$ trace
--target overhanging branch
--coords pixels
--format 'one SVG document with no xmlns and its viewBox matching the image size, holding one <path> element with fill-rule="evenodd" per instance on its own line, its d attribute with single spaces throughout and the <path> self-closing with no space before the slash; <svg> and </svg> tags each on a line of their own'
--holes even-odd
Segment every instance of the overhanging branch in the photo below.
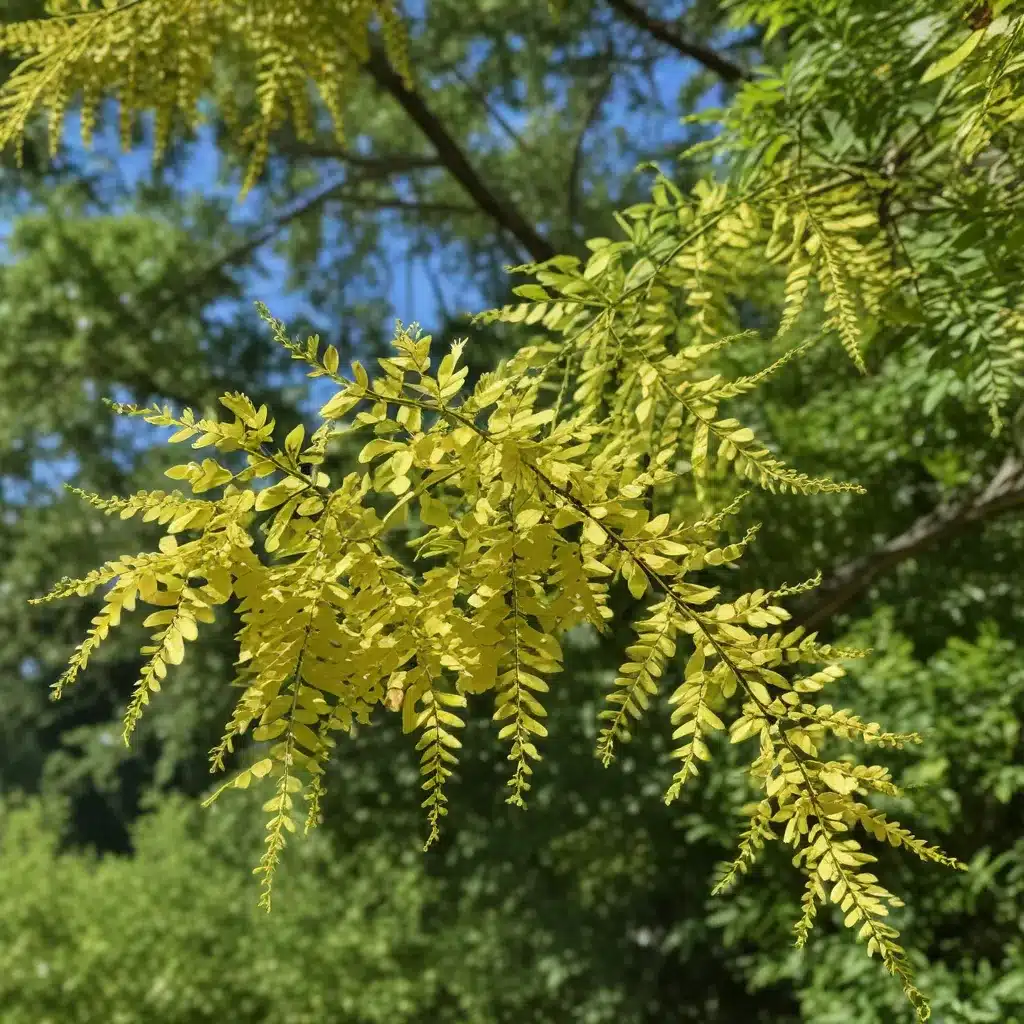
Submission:
<svg viewBox="0 0 1024 1024">
<path fill-rule="evenodd" d="M 332 180 L 283 207 L 268 218 L 267 223 L 247 238 L 217 256 L 198 272 L 186 278 L 184 284 L 158 299 L 145 291 L 138 296 L 134 305 L 145 322 L 154 323 L 188 296 L 201 295 L 227 268 L 243 263 L 292 223 L 339 195 L 349 182 L 345 178 Z"/>
<path fill-rule="evenodd" d="M 652 16 L 631 0 L 608 0 L 609 6 L 623 17 L 658 40 L 670 46 L 681 54 L 695 60 L 703 66 L 719 75 L 725 82 L 735 82 L 751 80 L 752 76 L 748 71 L 708 46 L 685 39 L 669 22 Z"/>
<path fill-rule="evenodd" d="M 373 47 L 364 66 L 379 87 L 391 95 L 434 147 L 440 160 L 472 199 L 480 210 L 516 239 L 536 262 L 542 262 L 557 255 L 557 251 L 512 204 L 499 198 L 483 180 L 471 164 L 461 147 L 430 108 L 418 92 L 410 90 L 379 48 Z"/>
<path fill-rule="evenodd" d="M 941 504 L 930 513 L 918 519 L 907 530 L 891 539 L 874 552 L 841 567 L 826 578 L 822 585 L 812 592 L 810 603 L 794 615 L 791 625 L 802 625 L 812 631 L 818 629 L 830 619 L 850 605 L 875 579 L 924 549 L 956 534 L 965 528 L 1012 510 L 1024 507 L 1024 462 L 1014 455 L 1008 455 L 983 491 L 973 496 Z"/>
</svg>

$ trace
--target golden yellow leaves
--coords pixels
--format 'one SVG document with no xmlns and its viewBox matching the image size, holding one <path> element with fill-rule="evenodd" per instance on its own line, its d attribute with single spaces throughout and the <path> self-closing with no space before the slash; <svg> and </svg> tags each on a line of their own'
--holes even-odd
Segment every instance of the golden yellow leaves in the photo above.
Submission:
<svg viewBox="0 0 1024 1024">
<path fill-rule="evenodd" d="M 509 743 L 511 803 L 523 805 L 546 732 L 544 696 L 563 663 L 557 635 L 584 622 L 600 630 L 611 616 L 610 588 L 621 579 L 635 601 L 658 594 L 641 615 L 601 717 L 598 753 L 606 764 L 668 679 L 676 770 L 665 798 L 670 801 L 710 758 L 715 741 L 759 739 L 749 774 L 764 790 L 730 877 L 747 867 L 779 821 L 812 877 L 800 927 L 806 933 L 827 881 L 841 904 L 853 890 L 835 888 L 860 853 L 823 837 L 822 828 L 857 824 L 891 843 L 911 846 L 913 837 L 853 800 L 857 790 L 889 791 L 871 767 L 815 761 L 824 734 L 882 743 L 903 740 L 840 710 L 803 703 L 807 695 L 843 675 L 835 661 L 856 654 L 819 645 L 801 631 L 769 632 L 789 617 L 774 601 L 811 584 L 725 598 L 693 574 L 740 559 L 756 528 L 735 543 L 721 543 L 725 520 L 739 509 L 739 499 L 698 522 L 676 523 L 662 508 L 660 484 L 678 488 L 687 439 L 694 475 L 703 474 L 715 444 L 720 463 L 773 484 L 801 490 L 849 488 L 787 471 L 737 419 L 716 418 L 719 398 L 758 384 L 765 374 L 734 381 L 683 379 L 702 357 L 696 350 L 672 360 L 672 437 L 656 448 L 645 439 L 665 409 L 654 402 L 659 370 L 637 370 L 641 400 L 610 427 L 596 423 L 592 405 L 542 406 L 540 383 L 554 354 L 539 346 L 508 371 L 487 378 L 459 405 L 466 376 L 458 341 L 430 376 L 430 340 L 402 327 L 375 377 L 354 362 L 351 381 L 338 376 L 337 351 L 291 341 L 267 313 L 279 342 L 340 388 L 321 412 L 325 422 L 352 413 L 347 431 L 363 431 L 356 467 L 335 490 L 318 466 L 333 427 L 326 422 L 310 437 L 297 425 L 274 450 L 269 413 L 236 393 L 221 400 L 236 419 L 228 425 L 158 409 L 134 412 L 176 429 L 176 439 L 246 453 L 249 467 L 233 477 L 213 459 L 178 467 L 170 474 L 200 489 L 225 486 L 216 503 L 152 495 L 105 503 L 104 511 L 142 511 L 174 527 L 159 545 L 167 564 L 125 558 L 82 581 L 62 581 L 61 595 L 117 580 L 69 670 L 72 676 L 139 595 L 161 607 L 145 621 L 156 632 L 130 714 L 135 717 L 212 613 L 210 607 L 235 593 L 242 599 L 240 645 L 243 693 L 213 763 L 219 769 L 233 737 L 247 733 L 270 748 L 222 789 L 273 777 L 267 850 L 258 869 L 267 886 L 287 834 L 293 832 L 292 795 L 304 788 L 313 821 L 322 772 L 334 745 L 329 733 L 369 721 L 378 704 L 402 714 L 403 731 L 415 734 L 432 843 L 447 808 L 446 784 L 457 761 L 468 693 L 493 693 L 498 740 Z M 389 525 L 418 507 L 412 547 L 430 566 L 402 564 L 385 546 Z M 265 514 L 267 566 L 250 552 L 249 520 Z M 789 679 L 781 667 L 801 661 L 824 665 L 807 677 Z M 677 678 L 678 634 L 689 636 L 693 651 Z M 179 546 L 172 533 L 199 530 L 202 538 Z M 600 356 L 584 352 L 582 373 L 599 368 Z M 871 936 L 883 953 L 890 938 L 877 928 Z M 206 585 L 185 586 L 191 572 L 205 577 Z M 547 287 L 575 287 L 569 273 Z"/>
<path fill-rule="evenodd" d="M 168 667 L 181 664 L 185 655 L 185 643 L 198 639 L 198 621 L 212 623 L 216 618 L 210 605 L 228 599 L 216 590 L 191 588 L 178 576 L 162 574 L 158 577 L 144 576 L 138 580 L 140 593 L 148 603 L 172 605 L 148 616 L 142 625 L 149 627 L 166 627 L 151 634 L 152 643 L 141 648 L 140 653 L 151 656 L 141 672 L 125 715 L 123 737 L 127 745 L 151 693 L 159 692 Z M 201 570 L 199 565 L 184 563 L 178 569 L 185 578 Z M 158 591 L 155 586 L 157 578 L 168 586 L 166 591 Z M 221 570 L 218 582 L 223 588 L 225 571 Z"/>
<path fill-rule="evenodd" d="M 658 694 L 658 680 L 663 674 L 666 663 L 674 656 L 676 647 L 674 638 L 678 629 L 677 619 L 672 616 L 672 603 L 667 598 L 653 606 L 648 616 L 637 623 L 638 640 L 626 649 L 627 661 L 622 664 L 612 690 L 606 697 L 608 703 L 618 706 L 618 710 L 605 710 L 598 713 L 598 718 L 609 723 L 600 730 L 597 745 L 597 753 L 606 767 L 613 758 L 613 746 L 616 741 L 628 742 L 631 738 L 629 719 L 639 720 L 650 704 L 650 698 Z"/>
<path fill-rule="evenodd" d="M 341 5 L 315 0 L 292 0 L 286 17 L 280 17 L 276 1 L 202 3 L 197 0 L 136 0 L 2 27 L 0 49 L 23 59 L 0 91 L 0 148 L 14 140 L 20 160 L 24 133 L 31 116 L 42 106 L 50 112 L 51 147 L 55 153 L 66 107 L 75 92 L 83 92 L 82 139 L 88 146 L 102 100 L 119 100 L 122 145 L 130 146 L 133 119 L 141 112 L 152 112 L 155 119 L 155 161 L 160 161 L 176 119 L 195 126 L 201 97 L 212 89 L 235 139 L 251 152 L 241 189 L 243 196 L 258 179 L 268 156 L 271 132 L 290 116 L 300 139 L 308 136 L 310 128 L 309 86 L 314 83 L 341 139 L 344 98 L 368 55 L 368 25 L 375 12 L 382 19 L 385 51 L 408 88 L 413 88 L 403 24 L 391 0 L 352 0 Z M 239 125 L 236 106 L 237 74 L 227 76 L 232 86 L 225 88 L 214 74 L 216 58 L 229 61 L 253 88 L 256 109 L 251 123 Z"/>
<path fill-rule="evenodd" d="M 464 694 L 446 691 L 435 684 L 435 680 L 425 668 L 419 666 L 410 673 L 406 683 L 402 707 L 403 729 L 407 733 L 419 729 L 424 730 L 415 748 L 421 751 L 420 774 L 425 778 L 420 787 L 428 793 L 421 806 L 428 809 L 430 830 L 424 849 L 428 848 L 439 836 L 439 821 L 447 812 L 447 797 L 444 790 L 444 782 L 453 774 L 450 766 L 457 763 L 457 756 L 452 752 L 463 746 L 452 730 L 464 727 L 464 722 L 451 708 L 465 708 L 467 704 Z M 423 710 L 417 710 L 416 705 L 422 701 Z"/>
<path fill-rule="evenodd" d="M 280 482 L 262 490 L 256 495 L 254 505 L 255 511 L 265 511 L 273 509 L 299 494 L 308 490 L 309 486 L 307 482 L 293 476 L 289 476 Z"/>
<path fill-rule="evenodd" d="M 273 759 L 263 758 L 256 762 L 249 768 L 237 774 L 232 780 L 231 785 L 235 788 L 246 790 L 250 785 L 253 779 L 262 779 L 270 773 L 274 765 Z M 301 785 L 298 780 L 293 778 L 288 781 L 292 784 L 289 791 L 294 792 L 301 790 Z M 204 801 L 204 806 L 208 806 L 211 801 Z"/>
<path fill-rule="evenodd" d="M 355 386 L 337 393 L 319 409 L 319 414 L 323 420 L 339 419 L 357 405 L 363 398 L 362 392 Z"/>
</svg>

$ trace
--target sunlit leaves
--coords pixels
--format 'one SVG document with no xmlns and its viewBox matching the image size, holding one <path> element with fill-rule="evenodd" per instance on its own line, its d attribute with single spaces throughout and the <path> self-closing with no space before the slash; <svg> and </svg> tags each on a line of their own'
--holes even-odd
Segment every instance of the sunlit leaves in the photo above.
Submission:
<svg viewBox="0 0 1024 1024">
<path fill-rule="evenodd" d="M 517 287 L 520 302 L 488 316 L 548 332 L 470 387 L 462 340 L 438 356 L 418 325 L 397 325 L 389 355 L 342 370 L 339 352 L 314 336 L 299 342 L 260 306 L 277 342 L 337 391 L 323 406 L 313 435 L 297 424 L 278 442 L 268 410 L 235 393 L 221 398 L 231 422 L 161 408 L 120 410 L 173 430 L 172 442 L 239 454 L 236 474 L 212 457 L 175 466 L 168 475 L 209 496 L 200 500 L 153 492 L 130 499 L 89 499 L 105 511 L 144 516 L 167 527 L 160 555 L 120 560 L 83 581 L 64 581 L 55 597 L 110 584 L 105 609 L 72 661 L 71 678 L 138 597 L 160 608 L 145 622 L 155 631 L 129 717 L 132 724 L 195 639 L 214 602 L 237 598 L 240 698 L 210 761 L 220 771 L 242 736 L 257 744 L 251 762 L 221 788 L 270 787 L 266 849 L 259 866 L 265 906 L 280 853 L 297 826 L 295 793 L 303 795 L 307 829 L 314 826 L 336 734 L 373 721 L 380 707 L 400 716 L 418 754 L 430 843 L 438 837 L 473 695 L 481 695 L 510 763 L 508 802 L 524 807 L 548 737 L 546 703 L 563 667 L 559 636 L 578 626 L 604 630 L 621 596 L 636 605 L 635 630 L 602 710 L 598 752 L 605 764 L 653 704 L 668 708 L 672 743 L 667 801 L 696 783 L 722 743 L 752 743 L 749 776 L 760 795 L 729 877 L 745 871 L 769 838 L 788 843 L 809 879 L 798 934 L 805 937 L 820 903 L 860 900 L 853 924 L 873 924 L 868 940 L 894 970 L 899 964 L 895 934 L 876 921 L 886 900 L 854 871 L 866 858 L 842 832 L 854 824 L 891 845 L 927 848 L 857 800 L 862 793 L 895 791 L 870 765 L 818 760 L 823 737 L 896 746 L 911 739 L 808 696 L 842 676 L 837 661 L 856 655 L 779 628 L 789 615 L 776 602 L 802 588 L 730 593 L 727 573 L 755 539 L 756 525 L 738 537 L 730 521 L 741 501 L 716 498 L 747 478 L 766 489 L 810 493 L 860 490 L 788 468 L 759 436 L 767 430 L 721 413 L 722 403 L 753 390 L 810 348 L 808 339 L 740 376 L 726 377 L 718 360 L 757 334 L 740 331 L 735 308 L 748 278 L 775 266 L 781 278 L 781 333 L 819 315 L 821 331 L 834 330 L 859 366 L 865 319 L 880 314 L 884 293 L 901 285 L 876 212 L 881 186 L 858 171 L 820 171 L 790 162 L 777 158 L 768 183 L 700 182 L 689 196 L 659 177 L 650 204 L 636 204 L 617 218 L 627 241 L 595 240 L 586 266 L 570 256 L 523 268 L 536 281 Z M 339 481 L 320 471 L 329 438 L 353 433 L 357 456 Z M 271 81 L 259 98 L 269 112 L 277 102 Z M 406 541 L 416 559 L 400 560 L 391 545 Z M 802 677 L 789 674 L 800 662 L 817 666 Z M 208 591 L 187 583 L 193 573 L 207 580 Z M 779 82 L 760 91 L 784 99 Z"/>
<path fill-rule="evenodd" d="M 307 88 L 314 83 L 341 139 L 343 102 L 368 51 L 368 27 L 375 13 L 383 20 L 386 53 L 405 82 L 411 86 L 403 25 L 389 0 L 354 0 L 341 4 L 310 0 L 292 0 L 287 17 L 276 17 L 277 5 L 268 1 L 208 4 L 190 0 L 141 0 L 65 12 L 62 16 L 6 25 L 0 29 L 0 49 L 23 60 L 0 90 L 0 148 L 14 141 L 19 155 L 28 121 L 41 107 L 50 113 L 51 147 L 55 153 L 65 112 L 71 96 L 81 90 L 85 98 L 82 120 L 82 140 L 89 144 L 101 99 L 117 98 L 121 107 L 120 127 L 123 146 L 130 146 L 133 119 L 145 112 L 155 116 L 155 157 L 158 161 L 168 145 L 173 122 L 194 125 L 200 100 L 211 90 L 231 110 L 234 97 L 214 73 L 215 57 L 230 55 L 254 92 L 257 109 L 255 120 L 243 128 L 232 126 L 251 155 L 242 186 L 243 195 L 258 179 L 267 159 L 271 133 L 290 117 L 300 137 L 307 137 L 311 126 Z"/>
</svg>

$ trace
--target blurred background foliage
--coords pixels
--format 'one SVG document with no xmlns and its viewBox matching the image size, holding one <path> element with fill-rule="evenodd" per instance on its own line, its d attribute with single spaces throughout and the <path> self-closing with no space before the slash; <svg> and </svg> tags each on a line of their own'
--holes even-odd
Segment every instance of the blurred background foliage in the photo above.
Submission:
<svg viewBox="0 0 1024 1024">
<path fill-rule="evenodd" d="M 310 413 L 318 396 L 262 330 L 251 301 L 261 297 L 294 331 L 317 330 L 347 356 L 375 354 L 389 338 L 393 316 L 420 320 L 439 340 L 469 334 L 473 368 L 486 369 L 521 340 L 503 327 L 469 328 L 466 314 L 510 301 L 512 281 L 502 268 L 525 254 L 466 194 L 395 97 L 368 74 L 349 105 L 347 150 L 331 139 L 302 145 L 282 129 L 257 189 L 239 206 L 234 199 L 247 154 L 235 152 L 214 109 L 197 135 L 180 135 L 161 167 L 148 168 L 148 125 L 125 156 L 105 130 L 90 153 L 79 147 L 74 119 L 53 162 L 34 128 L 23 169 L 0 161 L 0 312 L 0 1024 L 190 1024 L 194 1022 L 529 1022 L 878 1024 L 910 1020 L 910 1008 L 825 912 L 805 951 L 791 949 L 791 924 L 799 915 L 799 882 L 778 850 L 729 898 L 709 897 L 715 864 L 731 855 L 747 791 L 732 747 L 719 743 L 713 764 L 670 810 L 659 801 L 667 781 L 668 715 L 654 715 L 607 772 L 594 759 L 595 716 L 629 631 L 571 637 L 562 684 L 551 694 L 551 738 L 526 814 L 503 804 L 504 762 L 486 721 L 471 721 L 443 842 L 423 856 L 416 757 L 391 716 L 341 746 L 329 774 L 323 828 L 289 847 L 270 918 L 258 911 L 249 867 L 262 839 L 247 793 L 199 811 L 210 782 L 205 759 L 233 705 L 231 621 L 210 628 L 145 716 L 129 751 L 121 745 L 119 719 L 138 667 L 142 630 L 129 624 L 107 642 L 85 682 L 53 705 L 47 692 L 97 608 L 90 601 L 28 606 L 54 580 L 152 543 L 145 524 L 101 518 L 59 484 L 116 494 L 166 486 L 160 432 L 116 421 L 100 399 L 212 407 L 219 392 L 238 389 L 271 406 L 284 430 Z M 940 1024 L 1024 1023 L 1024 660 L 1020 654 L 1024 529 L 1013 501 L 884 564 L 819 627 L 824 638 L 873 647 L 874 655 L 853 665 L 837 703 L 927 738 L 923 747 L 886 756 L 910 798 L 886 810 L 972 867 L 962 876 L 881 850 L 884 872 L 907 902 L 901 925 Z M 708 69 L 636 22 L 637 3 L 564 4 L 556 21 L 542 3 L 408 3 L 412 61 L 434 117 L 479 173 L 560 251 L 581 252 L 583 238 L 617 233 L 611 212 L 647 198 L 650 175 L 632 168 L 656 159 L 684 189 L 706 168 L 676 154 L 711 131 L 678 117 L 731 96 L 737 82 Z M 930 367 L 927 351 L 880 337 L 870 350 L 872 373 L 858 378 L 837 346 L 819 346 L 787 368 L 742 411 L 800 471 L 861 481 L 869 494 L 809 499 L 752 494 L 746 512 L 766 525 L 728 584 L 738 592 L 848 566 L 982 487 L 1020 440 L 1020 414 L 997 442 L 977 409 L 957 400 L 959 377 Z M 684 40 L 698 40 L 744 68 L 786 59 L 791 36 L 729 29 L 719 3 L 658 1 L 641 8 Z M 722 365 L 744 373 L 764 363 L 760 347 L 736 345 Z M 778 298 L 777 282 L 751 283 L 749 322 Z M 10 0 L 3 21 L 39 15 L 37 0 Z"/>
</svg>

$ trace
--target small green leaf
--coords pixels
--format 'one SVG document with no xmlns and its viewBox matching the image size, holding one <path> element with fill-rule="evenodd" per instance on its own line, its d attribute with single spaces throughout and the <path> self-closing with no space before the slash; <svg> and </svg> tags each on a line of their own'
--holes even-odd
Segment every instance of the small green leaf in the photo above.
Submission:
<svg viewBox="0 0 1024 1024">
<path fill-rule="evenodd" d="M 196 641 L 198 634 L 197 625 L 195 620 L 184 614 L 178 617 L 177 624 L 177 628 L 180 632 L 184 640 L 190 641 Z"/>
<path fill-rule="evenodd" d="M 176 628 L 172 627 L 168 629 L 163 641 L 164 655 L 166 662 L 172 665 L 180 665 L 184 658 L 184 644 L 180 633 Z"/>
<path fill-rule="evenodd" d="M 519 531 L 527 531 L 540 523 L 543 518 L 543 510 L 538 508 L 532 508 L 521 511 L 516 517 L 516 526 Z"/>
<path fill-rule="evenodd" d="M 424 493 L 420 498 L 420 519 L 425 525 L 440 527 L 447 525 L 451 520 L 445 505 L 442 501 L 434 499 L 428 494 Z"/>
<path fill-rule="evenodd" d="M 704 669 L 705 661 L 704 647 L 703 642 L 698 641 L 694 652 L 689 658 L 684 671 L 684 679 L 691 680 L 702 673 Z"/>
<path fill-rule="evenodd" d="M 630 594 L 636 599 L 641 599 L 644 595 L 646 591 L 648 582 L 646 575 L 643 571 L 638 569 L 627 579 L 627 584 Z"/>
<path fill-rule="evenodd" d="M 819 777 L 828 786 L 837 793 L 844 795 L 851 793 L 857 788 L 857 784 L 856 780 L 837 772 L 822 772 Z"/>
<path fill-rule="evenodd" d="M 285 730 L 288 724 L 286 719 L 282 718 L 268 725 L 257 727 L 253 733 L 253 739 L 258 742 L 274 739 L 281 735 Z"/>
<path fill-rule="evenodd" d="M 513 293 L 520 297 L 531 300 L 548 302 L 551 298 L 546 291 L 538 285 L 534 284 L 526 284 L 513 287 Z"/>
<path fill-rule="evenodd" d="M 970 56 L 980 43 L 985 34 L 985 29 L 979 29 L 971 34 L 956 50 L 930 65 L 921 77 L 921 84 L 926 83 L 942 77 L 954 70 Z"/>
<path fill-rule="evenodd" d="M 319 411 L 320 417 L 326 420 L 338 419 L 362 400 L 360 396 L 351 394 L 346 391 L 342 391 L 332 397 Z"/>
</svg>

